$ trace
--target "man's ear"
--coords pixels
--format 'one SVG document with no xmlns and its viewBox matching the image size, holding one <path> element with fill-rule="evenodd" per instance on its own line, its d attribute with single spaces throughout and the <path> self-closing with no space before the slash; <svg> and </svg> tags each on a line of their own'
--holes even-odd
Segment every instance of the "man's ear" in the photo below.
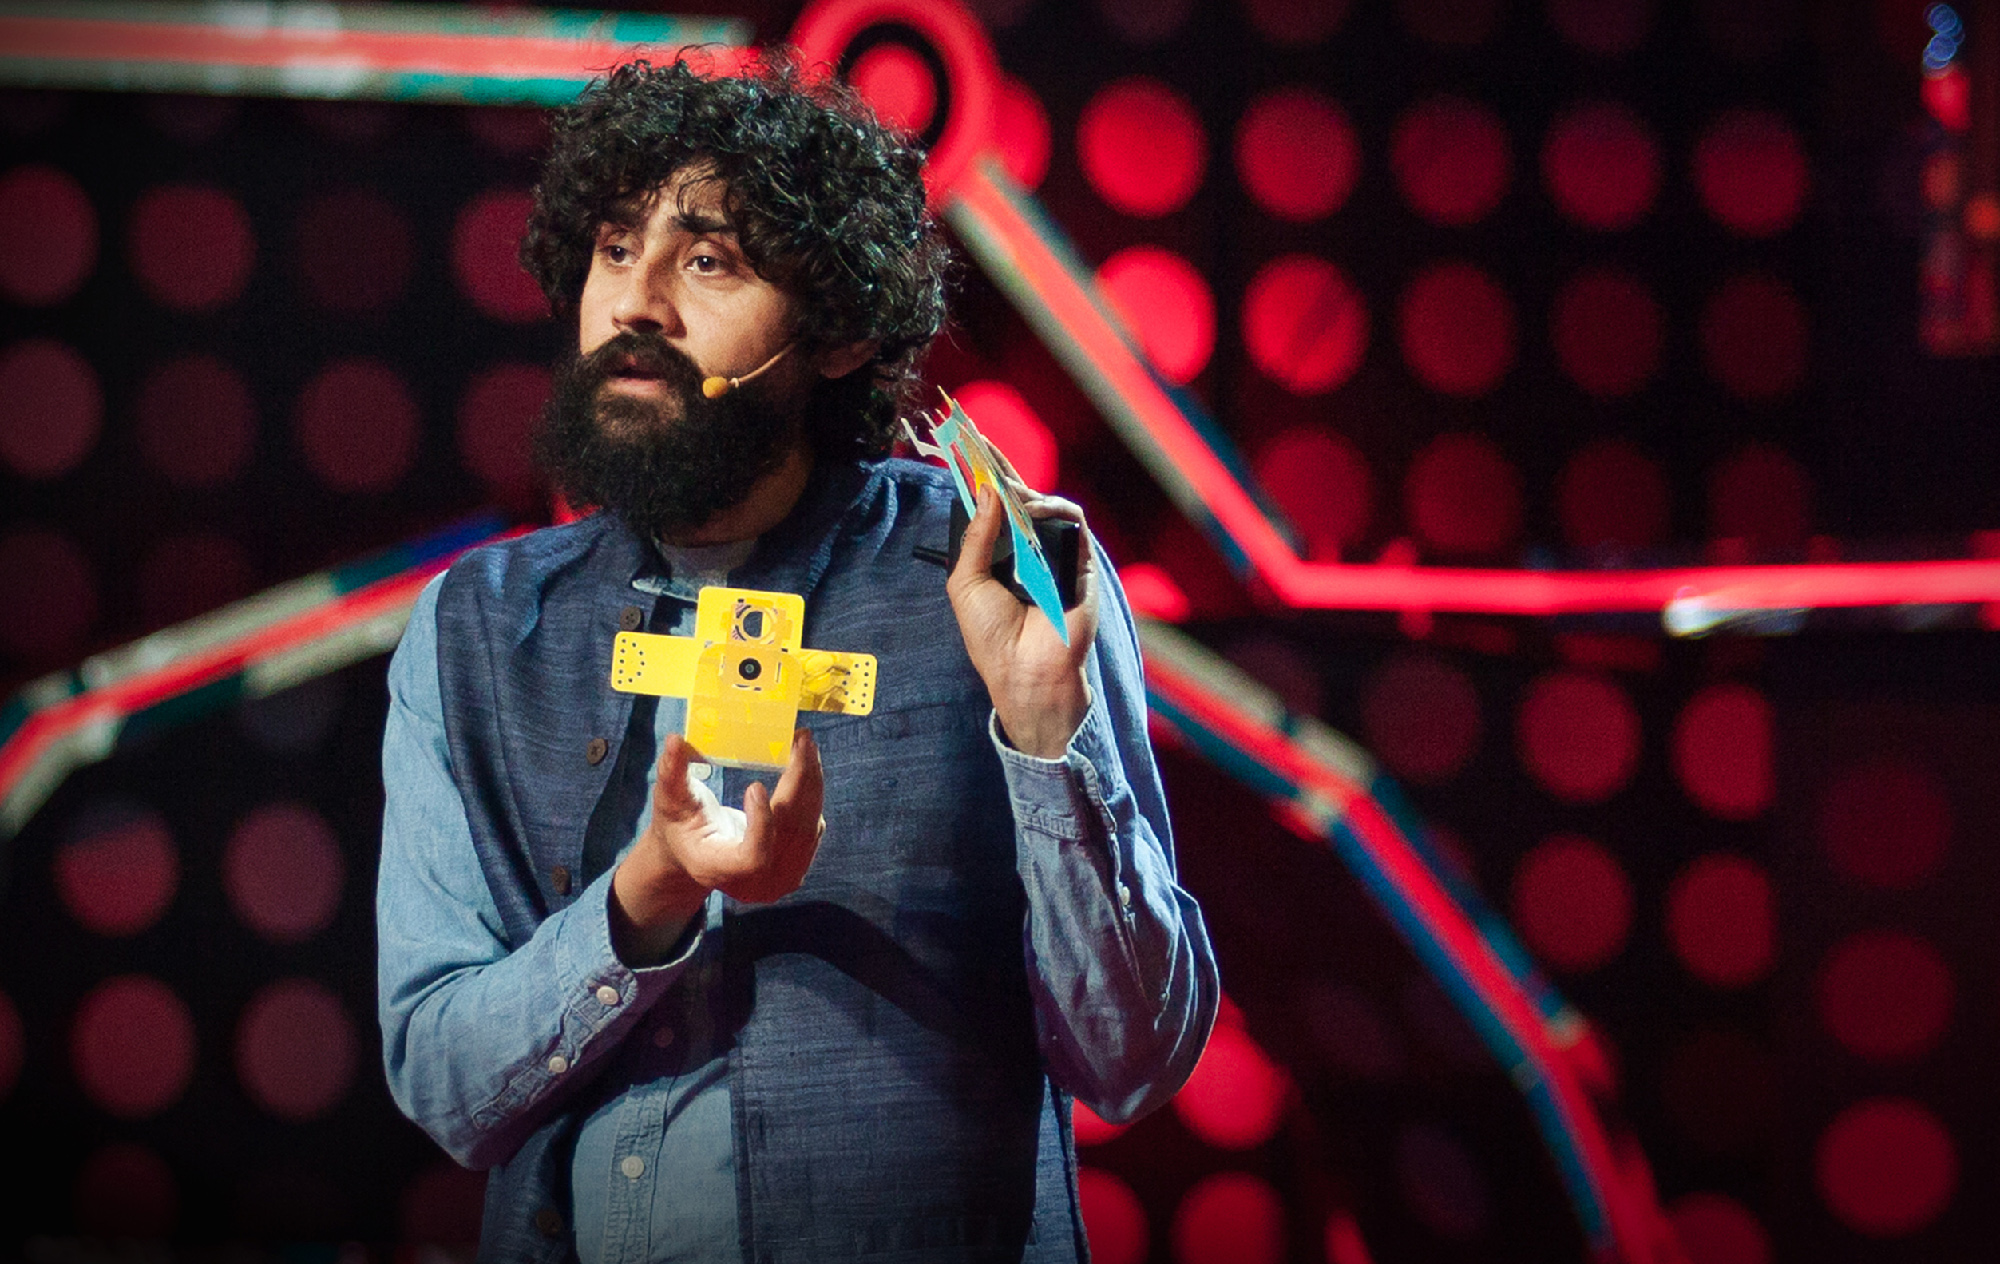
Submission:
<svg viewBox="0 0 2000 1264">
<path fill-rule="evenodd" d="M 817 366 L 822 376 L 828 379 L 838 379 L 846 376 L 871 360 L 879 349 L 879 340 L 870 339 L 827 349 L 817 357 Z"/>
</svg>

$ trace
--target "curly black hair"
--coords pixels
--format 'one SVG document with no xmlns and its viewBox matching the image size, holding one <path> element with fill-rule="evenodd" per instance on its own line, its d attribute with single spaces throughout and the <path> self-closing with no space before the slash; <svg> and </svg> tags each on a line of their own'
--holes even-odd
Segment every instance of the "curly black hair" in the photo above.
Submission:
<svg viewBox="0 0 2000 1264">
<path fill-rule="evenodd" d="M 913 404 L 920 356 L 944 323 L 947 252 L 926 203 L 921 151 L 878 121 L 856 94 L 833 78 L 809 76 L 785 52 L 765 52 L 743 72 L 716 76 L 699 71 L 684 57 L 662 67 L 640 60 L 620 66 L 551 118 L 551 145 L 520 256 L 559 316 L 576 313 L 600 225 L 680 171 L 697 170 L 724 183 L 724 203 L 746 257 L 759 274 L 801 301 L 800 348 L 809 352 L 871 339 L 879 346 L 870 364 L 820 386 L 810 414 L 814 445 L 824 454 L 884 454 L 896 441 L 898 417 Z"/>
</svg>

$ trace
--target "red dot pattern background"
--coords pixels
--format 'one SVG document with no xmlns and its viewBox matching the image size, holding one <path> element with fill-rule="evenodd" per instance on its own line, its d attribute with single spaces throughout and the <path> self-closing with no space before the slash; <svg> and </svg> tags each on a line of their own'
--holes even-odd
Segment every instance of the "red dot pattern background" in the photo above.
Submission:
<svg viewBox="0 0 2000 1264">
<path fill-rule="evenodd" d="M 1922 383 L 1906 400 L 1950 400 L 1955 366 L 1905 365 L 1889 322 L 1910 294 L 1903 271 L 1844 304 L 1871 251 L 1825 264 L 1829 226 L 1880 236 L 1908 191 L 1865 140 L 1829 144 L 1827 93 L 1909 75 L 1923 38 L 1863 75 L 1834 74 L 1796 6 L 1435 0 L 1133 4 L 984 0 L 980 13 L 1003 30 L 997 147 L 1008 173 L 1041 196 L 1164 379 L 1208 410 L 1312 559 L 1538 567 L 1789 561 L 1863 554 L 1867 520 L 1940 538 L 2000 521 L 1970 472 L 1896 483 L 1896 467 L 1948 429 L 1911 402 L 1855 403 L 1856 380 Z M 1828 712 L 1824 698 L 1881 667 L 1804 669 L 1826 642 L 1735 635 L 1672 643 L 1635 619 L 1518 621 L 1412 609 L 1324 622 L 1281 615 L 1167 504 L 1035 337 L 970 267 L 928 376 L 962 398 L 1031 480 L 1083 503 L 1136 606 L 1182 621 L 1290 707 L 1354 737 L 1396 786 L 1431 852 L 1495 907 L 1591 1026 L 1577 1060 L 1615 1085 L 1690 1260 L 1950 1258 L 1992 1157 L 1963 1100 L 1995 999 L 1963 908 L 1989 886 L 1978 776 L 1951 753 L 2000 746 Z M 526 451 L 562 336 L 515 258 L 544 126 L 527 110 L 17 95 L 0 102 L 11 150 L 0 177 L 0 670 L 12 684 L 488 506 L 538 518 L 547 495 Z M 359 1238 L 465 1249 L 477 1232 L 479 1185 L 397 1121 L 374 1075 L 366 936 L 379 661 L 368 678 L 247 702 L 182 740 L 124 749 L 11 850 L 3 932 L 88 964 L 79 978 L 0 975 L 0 1124 L 63 1105 L 80 1124 L 33 1193 L 57 1233 L 142 1236 L 292 1220 L 292 1241 L 357 1214 Z M 1116 1127 L 1076 1109 L 1086 1218 L 1099 1259 L 1496 1258 L 1573 1233 L 1510 1086 L 1463 1019 L 1320 847 L 1303 845 L 1256 797 L 1169 753 L 1179 859 L 1215 933 L 1235 999 L 1197 1077 L 1169 1108 Z M 857 72 L 877 106 L 910 129 L 946 103 L 887 45 Z M 196 1114 L 287 1159 L 219 1177 L 189 1163 L 182 1130 Z M 382 1154 L 379 1188 L 357 1189 L 325 1155 Z M 1933 654 L 1934 640 L 1863 633 L 1878 654 Z M 207 974 L 175 965 L 193 940 L 216 944 Z M 1851 116 L 1903 118 L 1908 94 Z"/>
</svg>

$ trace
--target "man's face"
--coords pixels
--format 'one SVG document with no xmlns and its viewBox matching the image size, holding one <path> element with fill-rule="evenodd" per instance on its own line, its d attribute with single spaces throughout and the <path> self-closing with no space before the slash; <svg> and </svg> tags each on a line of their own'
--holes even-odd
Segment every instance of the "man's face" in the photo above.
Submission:
<svg viewBox="0 0 2000 1264">
<path fill-rule="evenodd" d="M 618 221 L 601 225 L 579 306 L 579 352 L 561 363 L 537 452 L 559 486 L 573 499 L 610 509 L 643 535 L 671 541 L 694 538 L 704 524 L 745 502 L 757 484 L 803 445 L 801 418 L 814 374 L 802 352 L 788 353 L 757 379 L 712 401 L 699 390 L 704 376 L 742 377 L 765 363 L 794 337 L 796 304 L 749 265 L 725 216 L 721 183 L 678 176 Z"/>
<path fill-rule="evenodd" d="M 579 305 L 579 348 L 587 356 L 620 334 L 654 335 L 693 362 L 702 375 L 741 376 L 763 364 L 794 337 L 797 307 L 790 296 L 756 273 L 742 253 L 735 230 L 726 217 L 724 184 L 697 171 L 674 176 L 647 201 L 631 207 L 626 222 L 601 225 Z M 612 371 L 605 388 L 618 395 L 649 400 L 669 416 L 679 408 L 675 393 L 645 366 L 626 366 Z M 803 357 L 787 357 L 762 379 L 766 398 L 795 405 L 811 378 Z"/>
</svg>

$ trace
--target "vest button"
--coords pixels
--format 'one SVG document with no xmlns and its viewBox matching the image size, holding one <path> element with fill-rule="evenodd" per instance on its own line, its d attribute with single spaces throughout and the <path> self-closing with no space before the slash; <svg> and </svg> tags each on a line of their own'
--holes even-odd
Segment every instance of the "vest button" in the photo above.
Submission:
<svg viewBox="0 0 2000 1264">
<path fill-rule="evenodd" d="M 572 886 L 572 877 L 571 872 L 566 866 L 558 865 L 551 870 L 550 878 L 552 887 L 559 896 L 565 896 L 569 894 Z"/>
<path fill-rule="evenodd" d="M 608 742 L 603 737 L 593 737 L 587 742 L 585 751 L 587 762 L 593 766 L 600 764 L 608 752 Z"/>
<path fill-rule="evenodd" d="M 629 605 L 622 608 L 619 617 L 619 626 L 622 631 L 631 632 L 639 631 L 643 622 L 643 612 L 636 606 Z"/>
<path fill-rule="evenodd" d="M 537 1230 L 545 1236 L 552 1238 L 559 1236 L 563 1232 L 564 1226 L 563 1217 L 554 1206 L 544 1205 L 535 1213 L 534 1222 Z"/>
</svg>

